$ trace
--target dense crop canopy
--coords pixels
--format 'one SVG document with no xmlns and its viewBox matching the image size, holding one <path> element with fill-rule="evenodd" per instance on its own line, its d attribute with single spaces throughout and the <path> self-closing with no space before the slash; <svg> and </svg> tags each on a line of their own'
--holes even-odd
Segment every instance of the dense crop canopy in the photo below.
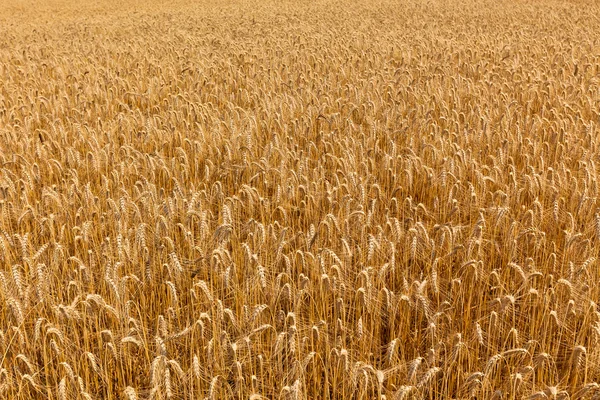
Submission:
<svg viewBox="0 0 600 400">
<path fill-rule="evenodd" d="M 600 9 L 595 2 L 504 0 L 425 1 L 137 1 L 5 0 L 0 15 L 0 398 L 11 399 L 490 399 L 598 398 L 600 394 L 600 264 L 600 159 Z"/>
</svg>

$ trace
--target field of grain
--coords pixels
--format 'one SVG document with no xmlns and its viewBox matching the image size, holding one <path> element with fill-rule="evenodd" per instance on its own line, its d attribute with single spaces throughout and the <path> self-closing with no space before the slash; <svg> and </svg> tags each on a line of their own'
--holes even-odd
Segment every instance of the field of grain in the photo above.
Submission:
<svg viewBox="0 0 600 400">
<path fill-rule="evenodd" d="M 5 399 L 567 399 L 600 399 L 600 142 L 600 7 L 593 1 L 456 0 L 223 1 L 4 0 L 0 18 L 0 398 Z"/>
</svg>

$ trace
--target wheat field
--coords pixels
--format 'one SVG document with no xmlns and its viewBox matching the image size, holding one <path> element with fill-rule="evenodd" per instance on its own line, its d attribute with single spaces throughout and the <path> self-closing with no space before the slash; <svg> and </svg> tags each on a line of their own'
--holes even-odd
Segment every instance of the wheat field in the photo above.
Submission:
<svg viewBox="0 0 600 400">
<path fill-rule="evenodd" d="M 600 7 L 595 1 L 453 0 L 213 1 L 3 0 L 0 19 L 0 399 L 366 399 L 600 399 L 600 128 Z"/>
</svg>

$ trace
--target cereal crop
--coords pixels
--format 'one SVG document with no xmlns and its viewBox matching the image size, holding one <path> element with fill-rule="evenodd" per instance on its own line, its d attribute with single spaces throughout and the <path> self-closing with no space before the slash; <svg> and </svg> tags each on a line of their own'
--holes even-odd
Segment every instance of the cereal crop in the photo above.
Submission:
<svg viewBox="0 0 600 400">
<path fill-rule="evenodd" d="M 0 12 L 0 399 L 85 399 L 600 399 L 600 6 L 594 1 L 522 0 L 224 1 L 4 0 Z"/>
</svg>

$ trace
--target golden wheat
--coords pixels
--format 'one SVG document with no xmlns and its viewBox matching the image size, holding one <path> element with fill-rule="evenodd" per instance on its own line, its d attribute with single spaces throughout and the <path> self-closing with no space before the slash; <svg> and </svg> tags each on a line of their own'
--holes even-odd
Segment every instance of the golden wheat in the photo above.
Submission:
<svg viewBox="0 0 600 400">
<path fill-rule="evenodd" d="M 0 17 L 0 399 L 416 399 L 481 398 L 489 399 L 598 398 L 600 394 L 600 264 L 600 159 L 600 57 L 598 4 L 587 0 L 525 2 L 517 0 L 403 1 L 181 1 L 159 2 L 44 0 L 32 4 L 5 0 Z"/>
</svg>

